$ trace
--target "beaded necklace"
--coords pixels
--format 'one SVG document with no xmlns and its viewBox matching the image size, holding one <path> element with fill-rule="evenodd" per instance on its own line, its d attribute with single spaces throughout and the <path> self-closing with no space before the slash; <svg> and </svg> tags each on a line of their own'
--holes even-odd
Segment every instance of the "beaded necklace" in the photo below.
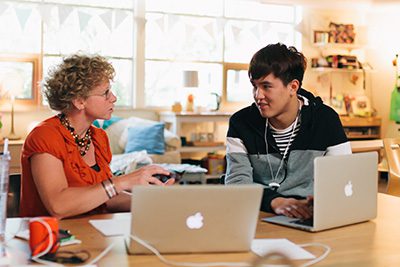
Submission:
<svg viewBox="0 0 400 267">
<path fill-rule="evenodd" d="M 78 147 L 81 156 L 85 156 L 88 151 L 90 147 L 91 141 L 91 129 L 89 128 L 86 132 L 84 137 L 79 139 L 79 135 L 75 132 L 75 130 L 71 125 L 70 121 L 68 119 L 65 114 L 61 113 L 57 115 L 60 120 L 61 124 L 69 131 Z"/>
</svg>

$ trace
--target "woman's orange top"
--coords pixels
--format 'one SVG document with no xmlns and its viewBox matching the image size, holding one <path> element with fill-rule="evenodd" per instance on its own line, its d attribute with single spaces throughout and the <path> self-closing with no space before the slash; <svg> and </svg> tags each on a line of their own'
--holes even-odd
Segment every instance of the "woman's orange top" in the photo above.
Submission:
<svg viewBox="0 0 400 267">
<path fill-rule="evenodd" d="M 107 135 L 104 130 L 91 126 L 92 136 L 92 144 L 95 149 L 95 154 L 96 162 L 100 169 L 99 173 L 87 165 L 80 155 L 78 148 L 71 134 L 61 123 L 58 117 L 54 116 L 44 121 L 31 131 L 27 137 L 22 149 L 21 158 L 22 171 L 21 186 L 20 216 L 24 217 L 43 216 L 48 216 L 49 214 L 42 202 L 33 179 L 31 169 L 30 159 L 34 154 L 41 153 L 47 153 L 52 155 L 62 161 L 69 188 L 70 187 L 81 187 L 96 184 L 112 176 L 109 165 L 112 156 Z M 104 204 L 89 212 L 90 213 L 101 213 L 106 212 L 106 205 Z M 49 183 L 52 183 L 52 177 L 47 177 Z M 71 201 L 76 201 L 72 198 Z"/>
</svg>

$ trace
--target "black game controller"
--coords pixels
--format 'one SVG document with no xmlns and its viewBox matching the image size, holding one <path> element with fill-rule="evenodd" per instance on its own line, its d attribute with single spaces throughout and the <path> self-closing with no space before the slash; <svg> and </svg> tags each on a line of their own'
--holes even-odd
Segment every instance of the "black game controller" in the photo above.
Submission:
<svg viewBox="0 0 400 267">
<path fill-rule="evenodd" d="M 160 181 L 164 183 L 169 179 L 172 177 L 170 175 L 160 174 L 153 174 L 153 177 L 155 177 L 160 180 Z"/>
<path fill-rule="evenodd" d="M 170 174 L 169 175 L 161 174 L 153 174 L 153 177 L 155 177 L 159 179 L 160 181 L 164 183 L 171 178 L 176 178 L 176 173 L 174 172 L 170 172 Z"/>
</svg>

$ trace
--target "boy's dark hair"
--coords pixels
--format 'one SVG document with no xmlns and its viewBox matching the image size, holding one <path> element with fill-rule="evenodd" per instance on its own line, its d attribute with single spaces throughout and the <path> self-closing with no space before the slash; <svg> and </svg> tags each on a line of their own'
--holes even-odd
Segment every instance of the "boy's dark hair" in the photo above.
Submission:
<svg viewBox="0 0 400 267">
<path fill-rule="evenodd" d="M 306 64 L 306 59 L 302 53 L 292 46 L 288 47 L 284 44 L 280 43 L 270 44 L 255 53 L 250 62 L 248 73 L 250 80 L 257 80 L 272 73 L 276 77 L 281 79 L 285 86 L 290 82 L 295 79 L 299 81 L 301 87 L 302 82 L 307 63 Z"/>
</svg>

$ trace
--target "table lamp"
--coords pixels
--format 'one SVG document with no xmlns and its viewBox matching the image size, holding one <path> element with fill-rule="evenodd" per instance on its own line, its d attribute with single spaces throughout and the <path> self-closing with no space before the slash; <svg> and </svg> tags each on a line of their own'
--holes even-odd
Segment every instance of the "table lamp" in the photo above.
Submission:
<svg viewBox="0 0 400 267">
<path fill-rule="evenodd" d="M 11 97 L 11 127 L 10 132 L 6 138 L 8 138 L 10 140 L 17 140 L 21 138 L 19 136 L 15 134 L 14 125 L 14 109 L 15 97 L 13 94 Z"/>
<path fill-rule="evenodd" d="M 15 99 L 23 89 L 23 80 L 22 82 L 17 79 L 4 79 L 1 84 L 0 87 L 0 91 L 2 94 L 6 99 L 10 99 L 11 107 L 11 126 L 10 133 L 5 137 L 11 140 L 17 140 L 21 138 L 15 133 L 14 126 L 14 111 Z"/>
<path fill-rule="evenodd" d="M 198 72 L 196 71 L 184 71 L 183 74 L 183 81 L 184 87 L 190 88 L 194 88 L 198 87 Z"/>
<path fill-rule="evenodd" d="M 183 87 L 188 91 L 184 94 L 187 98 L 186 107 L 186 111 L 193 112 L 194 110 L 194 99 L 193 88 L 197 88 L 198 86 L 198 72 L 196 71 L 188 71 L 188 70 L 183 72 Z"/>
</svg>

